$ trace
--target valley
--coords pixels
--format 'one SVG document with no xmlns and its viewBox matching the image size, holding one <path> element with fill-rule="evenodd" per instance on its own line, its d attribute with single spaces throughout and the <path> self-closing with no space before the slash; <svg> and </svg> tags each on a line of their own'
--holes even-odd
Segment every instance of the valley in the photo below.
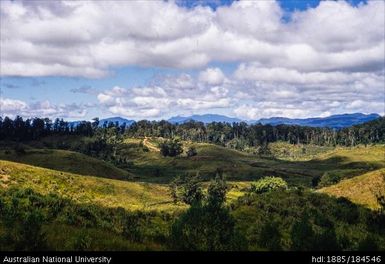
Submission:
<svg viewBox="0 0 385 264">
<path fill-rule="evenodd" d="M 293 250 L 293 235 L 295 223 L 311 225 L 314 232 L 314 247 L 329 248 L 331 241 L 342 249 L 361 249 L 369 240 L 380 248 L 383 240 L 381 222 L 381 199 L 385 194 L 385 144 L 377 144 L 346 146 L 337 146 L 310 144 L 294 144 L 283 141 L 270 142 L 263 153 L 258 152 L 258 147 L 248 147 L 242 150 L 230 148 L 219 144 L 207 143 L 190 140 L 178 140 L 181 154 L 173 156 L 164 155 L 164 148 L 175 141 L 163 137 L 147 136 L 129 136 L 125 134 L 110 134 L 114 127 L 96 129 L 93 136 L 67 134 L 43 136 L 37 139 L 18 141 L 8 139 L 0 141 L 0 165 L 1 203 L 5 214 L 17 209 L 17 214 L 8 215 L 13 222 L 10 226 L 4 217 L 0 230 L 6 238 L 21 228 L 28 217 L 36 217 L 34 224 L 38 230 L 35 235 L 44 234 L 44 241 L 35 245 L 38 249 L 44 246 L 56 250 L 166 250 L 178 248 L 179 241 L 173 236 L 173 230 L 182 216 L 198 205 L 188 199 L 199 193 L 209 200 L 211 190 L 225 183 L 225 203 L 222 208 L 228 208 L 238 239 L 242 240 L 234 249 L 265 250 Z M 288 187 L 257 194 L 255 185 L 270 178 L 283 180 Z M 99 138 L 103 133 L 109 137 L 119 137 L 106 145 L 97 153 Z M 20 244 L 31 249 L 21 233 L 14 244 L 1 244 L 4 249 Z M 265 232 L 273 232 L 279 238 L 272 244 L 266 242 Z M 329 212 L 321 224 L 318 219 L 324 210 Z M 318 245 L 320 237 L 326 236 L 325 244 Z M 202 209 L 207 206 L 201 197 Z M 67 241 L 65 245 L 60 243 L 61 239 Z M 330 235 L 330 224 L 334 233 Z M 102 242 L 100 236 L 107 237 Z M 191 192 L 189 198 L 185 192 Z"/>
</svg>

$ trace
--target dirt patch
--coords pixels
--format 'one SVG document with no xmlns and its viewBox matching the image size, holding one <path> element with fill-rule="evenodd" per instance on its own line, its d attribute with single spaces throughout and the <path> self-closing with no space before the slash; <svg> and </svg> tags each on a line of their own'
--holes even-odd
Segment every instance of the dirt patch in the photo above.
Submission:
<svg viewBox="0 0 385 264">
<path fill-rule="evenodd" d="M 155 147 L 152 143 L 149 142 L 147 137 L 145 137 L 143 141 L 143 145 L 145 146 L 152 151 L 159 152 L 160 152 L 159 148 Z"/>
<path fill-rule="evenodd" d="M 2 174 L 1 172 L 0 177 L 0 186 L 3 188 L 7 188 L 8 186 L 8 184 L 10 181 L 9 177 L 11 177 L 7 174 Z"/>
</svg>

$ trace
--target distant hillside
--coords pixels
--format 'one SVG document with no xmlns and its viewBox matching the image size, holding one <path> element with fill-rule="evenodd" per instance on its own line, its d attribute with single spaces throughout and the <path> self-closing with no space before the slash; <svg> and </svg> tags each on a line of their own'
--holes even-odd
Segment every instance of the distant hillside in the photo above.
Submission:
<svg viewBox="0 0 385 264">
<path fill-rule="evenodd" d="M 134 120 L 130 120 L 120 117 L 113 117 L 109 118 L 101 119 L 99 122 L 99 126 L 104 126 L 102 125 L 106 122 L 109 123 L 111 122 L 115 124 L 116 122 L 120 125 L 119 126 L 124 124 L 125 122 L 127 126 L 128 126 L 135 122 Z"/>
<path fill-rule="evenodd" d="M 353 114 L 349 114 L 333 115 L 328 117 L 318 118 L 294 119 L 279 117 L 266 118 L 251 122 L 252 123 L 257 123 L 275 125 L 283 124 L 292 125 L 297 125 L 315 127 L 321 127 L 342 128 L 363 123 L 374 120 L 381 116 L 377 114 L 368 114 L 368 115 L 360 113 L 355 113 Z"/>
<path fill-rule="evenodd" d="M 173 117 L 167 120 L 171 123 L 184 123 L 192 120 L 205 123 L 218 122 L 222 122 L 231 123 L 235 122 L 239 122 L 243 121 L 237 118 L 228 117 L 223 115 L 211 114 L 206 114 L 202 115 L 194 115 L 185 117 L 179 116 Z"/>
<path fill-rule="evenodd" d="M 109 117 L 111 118 L 100 119 L 99 122 L 99 127 L 102 127 L 106 122 L 107 124 L 111 122 L 115 124 L 118 123 L 119 126 L 123 125 L 125 122 L 126 126 L 129 126 L 136 121 L 132 120 L 131 120 L 120 117 Z M 83 121 L 71 121 L 73 122 L 69 122 L 69 124 L 75 127 L 80 123 Z"/>
<path fill-rule="evenodd" d="M 342 128 L 360 124 L 378 119 L 381 116 L 375 113 L 371 114 L 354 113 L 352 114 L 348 114 L 332 115 L 327 117 L 317 118 L 294 119 L 283 117 L 278 117 L 264 118 L 257 120 L 246 121 L 238 118 L 230 117 L 223 115 L 211 114 L 184 116 L 175 116 L 167 120 L 169 122 L 173 124 L 181 124 L 193 120 L 198 122 L 202 122 L 206 124 L 213 122 L 238 123 L 243 121 L 249 124 L 255 124 L 260 123 L 264 125 L 268 124 L 276 126 L 281 124 L 292 125 L 296 125 L 314 127 L 319 127 Z M 109 123 L 111 122 L 115 124 L 117 122 L 119 126 L 125 124 L 129 126 L 136 121 L 120 117 L 112 117 L 99 120 L 99 126 L 103 126 L 105 122 Z M 70 125 L 76 126 L 82 121 L 72 121 Z"/>
<path fill-rule="evenodd" d="M 266 118 L 261 119 L 252 121 L 245 121 L 246 122 L 250 124 L 255 124 L 259 123 L 263 124 L 278 125 L 282 124 L 291 125 L 295 125 L 315 127 L 319 127 L 342 128 L 360 124 L 377 119 L 381 116 L 377 114 L 370 114 L 354 113 L 352 114 L 348 114 L 332 115 L 327 117 L 319 118 L 294 119 L 282 117 L 278 117 Z M 185 117 L 181 116 L 176 116 L 169 119 L 168 121 L 172 123 L 184 123 L 188 121 L 192 120 L 205 123 L 205 124 L 213 122 L 224 122 L 229 123 L 238 122 L 244 121 L 240 119 L 236 118 L 228 117 L 223 115 L 209 114 L 203 115 L 194 115 Z"/>
<path fill-rule="evenodd" d="M 369 172 L 360 176 L 357 176 L 350 179 L 343 180 L 337 184 L 327 187 L 321 189 L 320 192 L 326 193 L 333 196 L 340 197 L 344 197 L 350 200 L 355 203 L 367 206 L 371 208 L 378 208 L 378 203 L 375 195 L 385 195 L 385 169 L 382 169 L 371 172 Z"/>
<path fill-rule="evenodd" d="M 15 151 L 7 149 L 9 150 L 0 150 L 0 159 L 23 163 L 45 168 L 63 171 L 73 173 L 84 175 L 91 175 L 101 177 L 124 180 L 132 178 L 132 175 L 126 171 L 118 168 L 106 162 L 80 153 L 66 150 L 46 149 L 26 149 L 22 155 L 15 153 Z"/>
</svg>

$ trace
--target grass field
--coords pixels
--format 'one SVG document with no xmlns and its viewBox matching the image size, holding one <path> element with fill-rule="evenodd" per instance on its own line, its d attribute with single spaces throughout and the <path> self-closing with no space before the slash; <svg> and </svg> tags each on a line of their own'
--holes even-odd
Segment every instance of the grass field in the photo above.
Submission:
<svg viewBox="0 0 385 264">
<path fill-rule="evenodd" d="M 165 242 L 173 221 L 189 207 L 184 203 L 173 203 L 168 184 L 174 177 L 184 175 L 188 173 L 201 176 L 205 193 L 210 181 L 220 169 L 226 177 L 228 186 L 227 202 L 236 221 L 237 229 L 241 230 L 249 242 L 251 250 L 265 250 L 257 242 L 261 226 L 267 221 L 278 219 L 284 249 L 290 249 L 290 229 L 292 224 L 306 210 L 316 210 L 319 215 L 328 210 L 333 212 L 329 220 L 336 223 L 335 227 L 338 234 L 348 234 L 352 241 L 347 249 L 358 249 L 357 241 L 362 241 L 370 232 L 381 244 L 383 239 L 361 223 L 374 211 L 368 210 L 378 208 L 375 194 L 385 191 L 385 174 L 384 145 L 348 148 L 333 148 L 314 146 L 294 146 L 281 142 L 273 143 L 272 157 L 261 157 L 257 155 L 210 144 L 183 142 L 185 152 L 189 146 L 194 146 L 199 154 L 189 158 L 185 153 L 178 157 L 163 157 L 158 150 L 159 138 L 126 138 L 118 149 L 118 153 L 129 161 L 125 167 L 119 168 L 108 162 L 73 151 L 57 149 L 47 147 L 61 145 L 53 138 L 49 138 L 44 141 L 22 145 L 24 152 L 17 151 L 17 144 L 0 144 L 0 186 L 3 198 L 11 199 L 18 196 L 7 196 L 15 190 L 23 192 L 30 189 L 50 201 L 50 195 L 54 194 L 69 202 L 54 220 L 47 220 L 43 225 L 43 230 L 49 243 L 50 249 L 57 250 L 166 250 L 168 246 Z M 289 190 L 276 193 L 255 195 L 248 192 L 251 183 L 265 176 L 280 176 L 289 183 Z M 341 182 L 321 189 L 295 188 L 299 186 L 311 187 L 313 177 L 327 174 L 339 175 Z M 131 224 L 125 222 L 125 213 L 137 213 L 140 225 L 141 240 L 135 240 L 122 230 Z M 60 138 L 59 141 L 75 144 L 83 139 Z M 350 205 L 333 197 L 344 197 L 355 203 L 364 206 Z M 31 205 L 35 198 L 19 198 L 21 204 Z M 6 230 L 4 223 L 0 223 L 0 234 Z M 362 212 L 362 216 L 355 226 L 355 220 Z M 346 224 L 346 216 L 354 224 Z M 89 219 L 94 219 L 96 223 L 88 224 Z"/>
<path fill-rule="evenodd" d="M 165 209 L 174 208 L 170 201 L 167 185 L 174 177 L 184 175 L 188 173 L 193 174 L 199 173 L 203 180 L 208 181 L 214 177 L 218 169 L 222 170 L 227 179 L 233 187 L 228 194 L 229 200 L 234 200 L 243 195 L 243 189 L 252 182 L 266 176 L 276 176 L 284 178 L 291 186 L 304 186 L 311 187 L 311 182 L 314 176 L 320 177 L 326 173 L 336 175 L 342 179 L 352 178 L 385 168 L 385 145 L 380 145 L 364 147 L 360 146 L 352 148 L 335 148 L 312 146 L 306 146 L 306 151 L 302 150 L 303 146 L 293 146 L 287 143 L 279 142 L 272 144 L 273 153 L 282 153 L 270 158 L 262 158 L 256 155 L 230 149 L 216 145 L 200 143 L 184 142 L 184 148 L 191 146 L 196 147 L 198 155 L 188 158 L 184 153 L 179 157 L 163 157 L 156 149 L 161 139 L 157 138 L 126 138 L 120 147 L 119 152 L 131 161 L 131 165 L 123 169 L 118 168 L 110 163 L 75 152 L 66 150 L 36 148 L 41 144 L 59 144 L 52 137 L 39 142 L 33 142 L 25 147 L 25 153 L 18 155 L 12 147 L 4 148 L 0 152 L 2 178 L 10 184 L 13 180 L 24 187 L 31 186 L 41 192 L 53 191 L 82 200 L 95 201 L 103 205 L 112 206 L 119 206 L 129 209 Z M 80 139 L 57 138 L 57 141 L 68 140 L 71 144 Z M 143 145 L 152 146 L 149 151 L 142 151 Z M 8 163 L 4 160 L 13 161 Z"/>
<path fill-rule="evenodd" d="M 376 195 L 385 195 L 385 169 L 381 169 L 375 171 L 364 174 L 350 179 L 346 179 L 334 185 L 320 189 L 320 192 L 328 194 L 333 196 L 340 197 L 344 197 L 350 200 L 355 203 L 359 204 L 375 209 L 379 208 Z"/>
<path fill-rule="evenodd" d="M 108 207 L 121 207 L 130 210 L 175 210 L 184 206 L 174 205 L 168 192 L 167 186 L 158 184 L 141 183 L 124 181 L 76 174 L 53 170 L 7 161 L 0 161 L 0 169 L 1 183 L 3 188 L 17 187 L 21 189 L 30 188 L 41 194 L 55 193 L 63 197 L 69 198 L 80 203 L 94 203 Z"/>
<path fill-rule="evenodd" d="M 90 175 L 115 179 L 129 179 L 131 175 L 127 172 L 101 160 L 76 152 L 64 150 L 48 149 L 41 149 L 31 148 L 25 150 L 25 153 L 21 154 L 17 154 L 13 149 L 0 151 L 0 159 L 5 160 L 14 161 L 20 163 L 28 164 L 40 167 L 52 169 L 59 171 L 68 172 L 84 175 Z"/>
</svg>

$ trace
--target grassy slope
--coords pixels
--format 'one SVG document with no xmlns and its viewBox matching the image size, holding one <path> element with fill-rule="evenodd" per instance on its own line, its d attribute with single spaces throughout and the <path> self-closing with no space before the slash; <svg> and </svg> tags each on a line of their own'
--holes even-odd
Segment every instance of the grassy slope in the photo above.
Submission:
<svg viewBox="0 0 385 264">
<path fill-rule="evenodd" d="M 22 188 L 31 188 L 37 192 L 42 194 L 46 194 L 52 192 L 64 197 L 68 197 L 78 202 L 85 203 L 94 203 L 108 207 L 122 207 L 129 210 L 175 210 L 179 208 L 183 208 L 183 206 L 178 206 L 173 204 L 169 195 L 167 186 L 158 184 L 154 184 L 131 182 L 75 174 L 53 170 L 12 162 L 0 160 L 0 174 L 1 184 L 3 188 L 15 187 Z"/>
<path fill-rule="evenodd" d="M 147 152 L 133 151 L 127 152 L 127 156 L 132 160 L 133 164 L 131 170 L 140 181 L 159 182 L 167 182 L 174 177 L 188 172 L 195 173 L 199 171 L 200 175 L 207 176 L 214 176 L 217 168 L 221 168 L 224 172 L 228 180 L 239 181 L 251 181 L 270 175 L 282 177 L 292 185 L 303 185 L 310 186 L 312 177 L 317 176 L 322 176 L 325 172 L 329 172 L 339 174 L 343 178 L 356 176 L 371 171 L 385 167 L 385 163 L 383 154 L 385 151 L 385 146 L 381 145 L 376 146 L 332 149 L 327 147 L 307 146 L 306 154 L 301 154 L 302 150 L 295 149 L 295 161 L 293 155 L 289 153 L 290 157 L 284 157 L 283 154 L 273 159 L 261 158 L 257 156 L 211 144 L 204 144 L 183 142 L 185 146 L 192 145 L 196 147 L 198 155 L 189 158 L 184 155 L 175 158 L 163 157 L 157 152 L 151 151 Z M 283 149 L 290 149 L 288 143 L 279 143 L 274 146 L 276 152 Z M 134 140 L 130 140 L 130 144 L 134 144 Z"/>
<path fill-rule="evenodd" d="M 320 192 L 326 193 L 333 196 L 340 197 L 344 197 L 350 200 L 355 203 L 359 204 L 364 205 L 371 208 L 378 208 L 379 206 L 376 198 L 376 194 L 380 194 L 385 195 L 385 169 L 382 169 L 371 172 L 349 179 L 343 180 L 337 184 L 327 187 L 320 189 Z"/>
<path fill-rule="evenodd" d="M 26 153 L 17 155 L 13 150 L 4 151 L 0 151 L 0 159 L 5 160 L 14 161 L 19 163 L 23 163 L 45 168 L 47 168 L 67 172 L 85 175 L 91 175 L 115 179 L 129 179 L 131 175 L 127 172 L 101 160 L 79 153 L 65 150 L 45 149 L 26 149 Z"/>
</svg>

